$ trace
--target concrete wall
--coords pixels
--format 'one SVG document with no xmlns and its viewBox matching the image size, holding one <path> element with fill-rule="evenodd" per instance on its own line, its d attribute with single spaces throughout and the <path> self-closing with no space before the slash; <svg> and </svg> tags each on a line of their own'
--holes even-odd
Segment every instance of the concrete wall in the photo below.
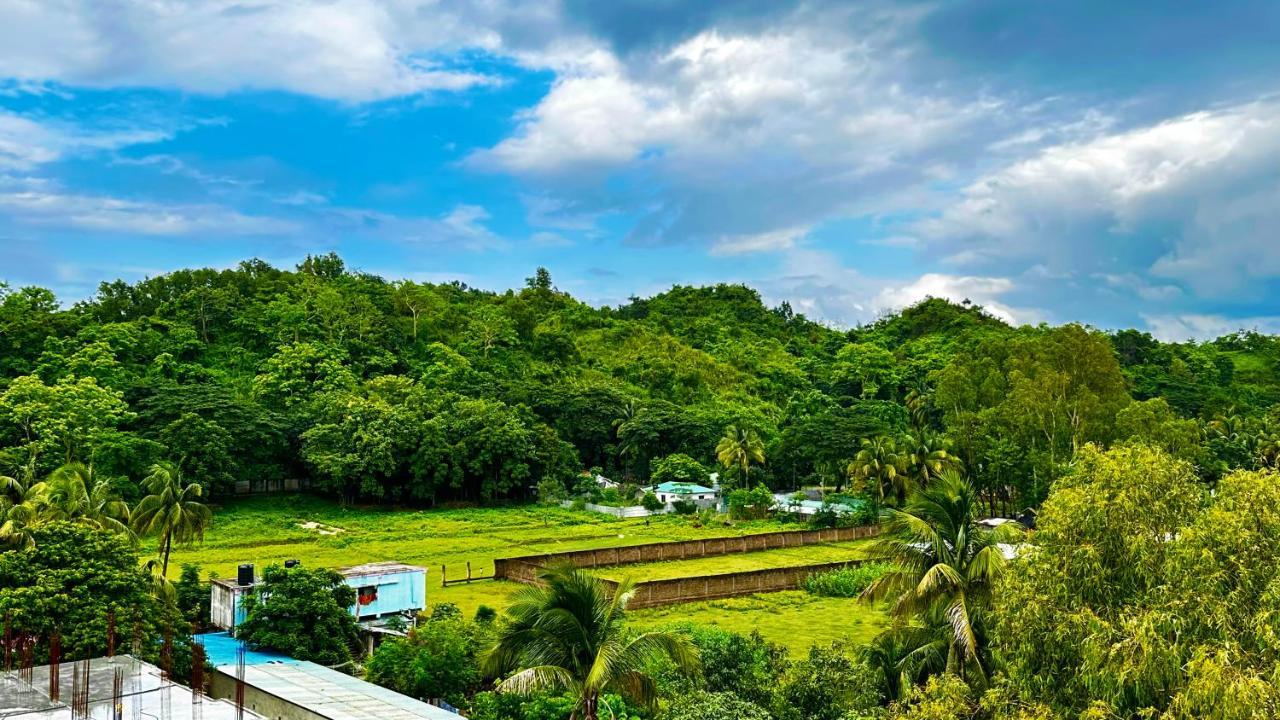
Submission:
<svg viewBox="0 0 1280 720">
<path fill-rule="evenodd" d="M 244 587 L 240 586 L 230 587 L 214 581 L 210 586 L 211 600 L 210 618 L 212 626 L 231 631 L 245 620 L 247 615 L 243 606 L 243 600 L 246 595 L 252 592 L 252 587 Z"/>
<path fill-rule="evenodd" d="M 878 531 L 878 526 L 777 532 L 696 540 L 645 544 L 639 545 L 495 559 L 495 578 L 529 582 L 534 579 L 538 567 L 561 562 L 569 562 L 575 566 L 592 568 L 650 562 L 677 560 L 855 540 L 874 536 Z"/>
<path fill-rule="evenodd" d="M 633 546 L 495 559 L 495 578 L 535 585 L 541 567 L 559 562 L 569 562 L 578 567 L 593 568 L 659 561 L 687 559 L 854 540 L 876 536 L 878 526 L 862 527 L 780 532 L 699 540 L 648 544 Z M 846 561 L 639 582 L 629 608 L 640 608 L 798 588 L 809 574 L 858 565 L 863 561 Z M 605 580 L 606 584 L 616 588 L 616 583 Z"/>
<path fill-rule="evenodd" d="M 858 560 L 759 570 L 649 581 L 636 584 L 634 595 L 627 608 L 637 609 L 697 601 L 795 589 L 800 588 L 808 575 L 858 565 L 865 561 Z M 615 588 L 616 583 L 605 581 Z"/>
<path fill-rule="evenodd" d="M 245 707 L 269 720 L 328 720 L 325 717 L 299 706 L 246 684 L 245 689 Z M 215 669 L 209 679 L 209 693 L 211 697 L 224 699 L 234 703 L 236 678 Z"/>
</svg>

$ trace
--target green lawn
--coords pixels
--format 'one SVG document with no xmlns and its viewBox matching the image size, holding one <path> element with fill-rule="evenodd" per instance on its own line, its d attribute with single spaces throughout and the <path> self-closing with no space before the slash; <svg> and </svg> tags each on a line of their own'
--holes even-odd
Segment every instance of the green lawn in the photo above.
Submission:
<svg viewBox="0 0 1280 720">
<path fill-rule="evenodd" d="M 633 564 L 600 568 L 594 572 L 599 576 L 615 580 L 628 576 L 637 581 L 645 581 L 711 574 L 719 574 L 782 567 L 861 559 L 867 556 L 871 540 L 859 540 L 850 542 L 822 544 L 690 559 Z"/>
<path fill-rule="evenodd" d="M 818 597 L 799 590 L 795 590 L 633 611 L 629 616 L 633 624 L 646 628 L 659 628 L 686 622 L 714 625 L 744 634 L 757 630 L 768 640 L 784 645 L 795 655 L 802 655 L 812 645 L 847 639 L 857 644 L 867 643 L 889 623 L 883 608 L 870 606 L 855 599 Z"/>
<path fill-rule="evenodd" d="M 798 528 L 768 521 L 694 527 L 687 516 L 660 516 L 650 519 L 619 519 L 606 515 L 555 508 L 525 507 L 431 510 L 399 510 L 372 508 L 343 508 L 332 502 L 298 494 L 242 499 L 216 509 L 214 521 L 202 545 L 173 551 L 169 575 L 176 577 L 183 563 L 197 563 L 222 577 L 233 576 L 238 563 L 272 564 L 295 558 L 310 566 L 337 567 L 390 559 L 428 567 L 427 603 L 454 602 L 470 615 L 482 604 L 501 610 L 522 585 L 508 582 L 483 581 L 440 588 L 440 564 L 447 564 L 449 577 L 463 577 L 468 560 L 475 575 L 491 574 L 493 558 L 542 553 L 754 533 Z M 761 632 L 801 653 L 813 641 L 839 638 L 846 629 L 857 638 L 861 627 L 879 616 L 875 612 L 851 602 L 788 592 L 695 604 L 635 612 L 636 619 L 659 624 L 684 619 L 747 630 L 758 627 Z M 632 566 L 643 573 L 672 572 L 665 566 L 704 563 L 709 567 L 753 562 L 744 555 Z M 856 549 L 856 543 L 777 550 L 751 554 L 811 552 L 820 559 L 790 562 L 822 562 L 833 547 L 843 554 Z M 680 571 L 691 575 L 707 571 L 694 565 Z M 142 548 L 145 553 L 154 553 L 154 544 Z"/>
<path fill-rule="evenodd" d="M 177 577 L 182 564 L 194 562 L 222 577 L 233 576 L 238 563 L 251 562 L 261 566 L 296 558 L 311 566 L 339 567 L 389 559 L 428 567 L 428 603 L 452 601 L 469 610 L 484 602 L 497 608 L 501 601 L 485 602 L 484 597 L 504 598 L 516 586 L 489 582 L 440 588 L 440 565 L 447 564 L 449 577 L 463 577 L 468 560 L 475 575 L 492 574 L 493 558 L 521 555 L 753 533 L 796 528 L 771 521 L 694 527 L 687 516 L 658 516 L 646 524 L 645 519 L 620 519 L 602 514 L 534 506 L 432 510 L 398 510 L 378 508 L 344 508 L 335 503 L 304 495 L 284 495 L 237 500 L 216 509 L 213 523 L 200 546 L 175 549 L 170 564 L 170 576 Z M 142 550 L 154 553 L 154 542 Z"/>
</svg>

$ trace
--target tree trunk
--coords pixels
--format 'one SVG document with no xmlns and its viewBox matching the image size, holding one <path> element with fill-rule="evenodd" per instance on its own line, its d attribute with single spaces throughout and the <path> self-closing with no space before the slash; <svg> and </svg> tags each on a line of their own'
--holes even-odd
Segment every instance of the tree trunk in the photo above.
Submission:
<svg viewBox="0 0 1280 720">
<path fill-rule="evenodd" d="M 162 576 L 167 577 L 167 569 L 171 547 L 171 537 L 170 532 L 166 530 L 163 540 L 163 553 Z"/>
</svg>

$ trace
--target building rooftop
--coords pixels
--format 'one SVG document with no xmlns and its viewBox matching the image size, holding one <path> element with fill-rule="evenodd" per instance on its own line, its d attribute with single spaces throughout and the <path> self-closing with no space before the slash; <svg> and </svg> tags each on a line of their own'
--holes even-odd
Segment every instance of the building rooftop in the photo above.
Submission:
<svg viewBox="0 0 1280 720">
<path fill-rule="evenodd" d="M 459 720 L 459 715 L 312 662 L 298 660 L 278 653 L 245 649 L 245 681 L 247 685 L 303 708 L 329 720 L 354 720 L 368 718 L 383 720 Z M 239 641 L 224 632 L 195 636 L 203 643 L 208 660 L 220 672 L 231 677 L 236 676 L 236 651 Z"/>
<path fill-rule="evenodd" d="M 345 577 L 353 577 L 367 575 L 389 574 L 407 572 L 427 572 L 424 567 L 412 565 L 395 561 L 381 561 L 368 563 L 339 569 L 338 572 Z"/>
<path fill-rule="evenodd" d="M 122 696 L 123 717 L 167 717 L 196 717 L 196 706 L 204 720 L 235 720 L 236 708 L 230 703 L 204 696 L 197 698 L 188 687 L 163 680 L 160 668 L 126 655 L 111 658 L 101 657 L 89 660 L 89 690 L 90 718 L 111 717 L 116 669 L 123 673 Z M 20 680 L 17 672 L 0 674 L 0 718 L 28 720 L 70 720 L 73 716 L 69 703 L 72 694 L 74 662 L 62 662 L 59 667 L 60 702 L 53 702 L 49 696 L 49 666 L 34 667 L 32 684 L 28 685 Z M 247 720 L 262 720 L 259 715 L 245 709 L 243 717 Z"/>
<path fill-rule="evenodd" d="M 289 663 L 271 662 L 246 666 L 244 680 L 247 685 L 307 710 L 329 720 L 364 720 L 368 718 L 383 720 L 459 720 L 459 715 L 312 662 L 297 662 Z M 216 668 L 219 672 L 235 677 L 235 665 L 224 665 Z"/>
<path fill-rule="evenodd" d="M 669 481 L 658 485 L 655 489 L 664 493 L 683 494 L 710 493 L 715 492 L 714 490 L 697 484 Z"/>
</svg>

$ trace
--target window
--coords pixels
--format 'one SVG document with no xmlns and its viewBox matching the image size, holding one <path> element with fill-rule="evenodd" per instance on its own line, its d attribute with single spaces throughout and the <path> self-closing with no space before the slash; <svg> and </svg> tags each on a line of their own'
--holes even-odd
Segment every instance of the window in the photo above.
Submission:
<svg viewBox="0 0 1280 720">
<path fill-rule="evenodd" d="M 358 596 L 357 605 L 362 606 L 373 604 L 377 599 L 377 586 L 363 586 L 358 589 Z"/>
</svg>

